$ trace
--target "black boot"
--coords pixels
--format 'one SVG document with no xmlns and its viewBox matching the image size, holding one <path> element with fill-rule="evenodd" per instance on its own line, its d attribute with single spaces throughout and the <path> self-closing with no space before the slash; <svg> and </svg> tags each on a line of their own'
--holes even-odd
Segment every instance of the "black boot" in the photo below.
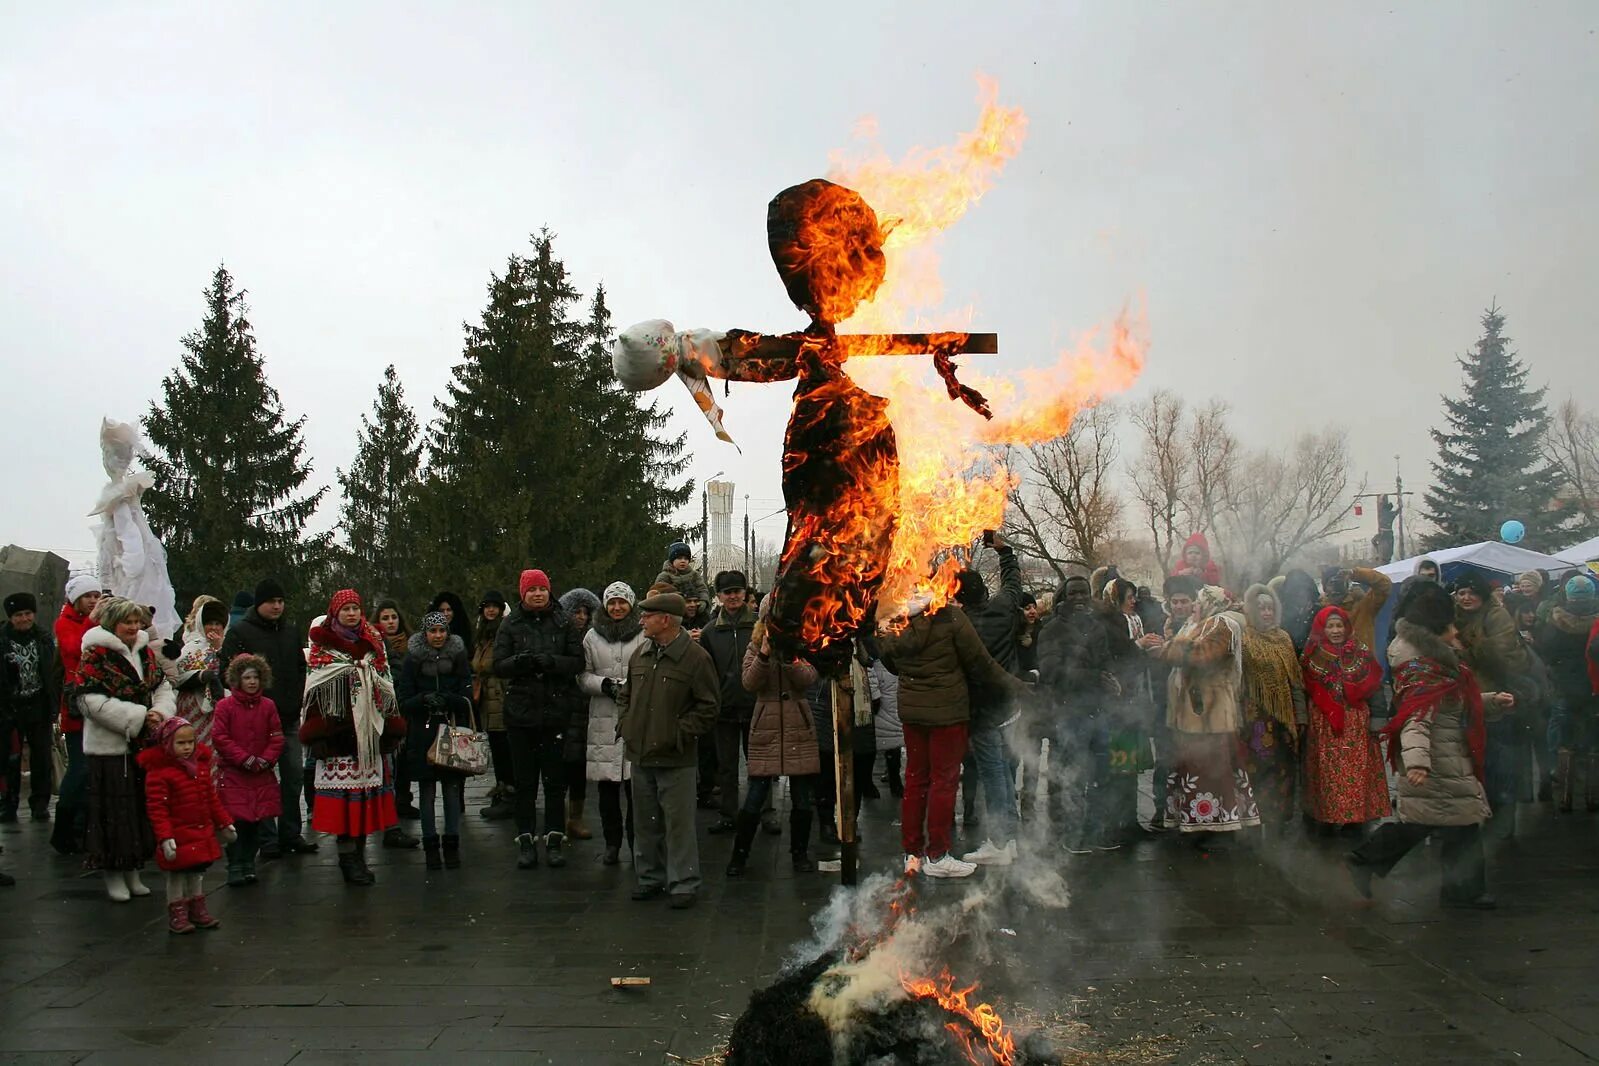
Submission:
<svg viewBox="0 0 1599 1066">
<path fill-rule="evenodd" d="M 816 815 L 820 823 L 819 834 L 821 842 L 826 845 L 835 847 L 840 845 L 833 805 L 818 806 Z"/>
<path fill-rule="evenodd" d="M 564 867 L 567 863 L 562 849 L 565 837 L 561 832 L 548 832 L 545 838 L 546 864 L 551 868 L 557 868 Z"/>
<path fill-rule="evenodd" d="M 619 855 L 620 849 L 620 845 L 606 845 L 602 859 L 602 865 L 611 866 L 619 865 L 620 860 Z"/>
<path fill-rule="evenodd" d="M 524 833 L 517 837 L 518 852 L 517 867 L 521 869 L 533 869 L 539 865 L 536 842 L 534 836 L 530 833 Z"/>
<path fill-rule="evenodd" d="M 403 850 L 416 848 L 420 843 L 420 839 L 409 834 L 400 826 L 396 825 L 385 831 L 382 840 L 382 846 L 387 849 L 394 849 Z"/>
<path fill-rule="evenodd" d="M 442 854 L 444 866 L 448 869 L 456 869 L 461 866 L 460 849 L 460 837 L 456 834 L 445 834 L 442 839 Z"/>
<path fill-rule="evenodd" d="M 726 877 L 733 878 L 744 876 L 754 837 L 760 823 L 758 816 L 752 815 L 740 809 L 735 818 L 736 830 L 733 852 L 725 871 Z"/>
<path fill-rule="evenodd" d="M 792 868 L 795 873 L 808 873 L 815 872 L 817 868 L 816 863 L 808 856 L 808 848 L 813 812 L 808 809 L 791 811 L 790 820 L 791 852 Z"/>
<path fill-rule="evenodd" d="M 359 861 L 354 853 L 348 853 L 340 852 L 338 859 L 338 865 L 345 884 L 362 885 L 367 884 L 361 877 Z"/>
<path fill-rule="evenodd" d="M 365 859 L 366 840 L 363 836 L 357 843 L 355 857 L 361 879 L 361 884 L 369 886 L 375 884 L 377 879 Z"/>
<path fill-rule="evenodd" d="M 422 843 L 425 856 L 425 865 L 427 870 L 440 870 L 444 867 L 441 855 L 439 837 L 424 837 Z"/>
</svg>

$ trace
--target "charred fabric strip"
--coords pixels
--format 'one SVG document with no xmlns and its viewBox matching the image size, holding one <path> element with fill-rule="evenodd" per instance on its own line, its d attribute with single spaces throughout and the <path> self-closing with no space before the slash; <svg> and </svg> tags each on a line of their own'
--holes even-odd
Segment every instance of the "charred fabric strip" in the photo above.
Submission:
<svg viewBox="0 0 1599 1066">
<path fill-rule="evenodd" d="M 945 351 L 938 351 L 934 357 L 934 366 L 944 382 L 950 399 L 959 400 L 986 419 L 992 420 L 993 416 L 988 400 L 978 391 L 958 381 L 956 374 L 957 369 L 949 353 Z"/>
</svg>

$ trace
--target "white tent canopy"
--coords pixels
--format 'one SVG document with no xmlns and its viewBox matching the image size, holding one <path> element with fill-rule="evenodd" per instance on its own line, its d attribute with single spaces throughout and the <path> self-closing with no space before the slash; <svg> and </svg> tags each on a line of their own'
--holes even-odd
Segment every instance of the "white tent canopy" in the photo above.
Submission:
<svg viewBox="0 0 1599 1066">
<path fill-rule="evenodd" d="M 1599 560 L 1599 537 L 1595 537 L 1565 549 L 1556 554 L 1558 558 L 1567 563 L 1575 565 L 1582 565 L 1594 560 Z"/>
<path fill-rule="evenodd" d="M 1555 574 L 1573 569 L 1576 564 L 1568 559 L 1544 554 L 1497 541 L 1488 541 L 1475 544 L 1448 548 L 1388 564 L 1378 568 L 1380 572 L 1399 583 L 1413 574 L 1417 564 L 1424 558 L 1430 558 L 1443 567 L 1447 564 L 1468 564 L 1478 569 L 1507 576 L 1531 570 L 1543 569 Z"/>
</svg>

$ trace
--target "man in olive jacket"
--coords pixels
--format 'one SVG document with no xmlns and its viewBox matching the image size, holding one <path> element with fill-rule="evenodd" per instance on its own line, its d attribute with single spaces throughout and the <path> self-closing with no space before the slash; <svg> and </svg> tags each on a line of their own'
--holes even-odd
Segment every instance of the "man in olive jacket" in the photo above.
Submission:
<svg viewBox="0 0 1599 1066">
<path fill-rule="evenodd" d="M 639 603 L 641 621 L 647 640 L 637 649 L 629 665 L 625 686 L 611 686 L 620 711 L 618 730 L 633 768 L 633 795 L 637 840 L 635 860 L 638 885 L 631 898 L 642 901 L 669 893 L 674 910 L 691 907 L 701 881 L 695 827 L 695 790 L 699 738 L 713 730 L 719 710 L 719 680 L 711 658 L 681 627 L 687 604 L 677 593 L 660 593 Z"/>
</svg>

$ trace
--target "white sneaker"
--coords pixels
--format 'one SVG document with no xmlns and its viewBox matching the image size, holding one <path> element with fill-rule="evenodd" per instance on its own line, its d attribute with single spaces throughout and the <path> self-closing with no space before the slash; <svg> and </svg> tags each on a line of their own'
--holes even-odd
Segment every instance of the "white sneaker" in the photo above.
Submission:
<svg viewBox="0 0 1599 1066">
<path fill-rule="evenodd" d="M 972 875 L 976 870 L 976 864 L 956 859 L 951 853 L 948 853 L 936 860 L 925 860 L 922 865 L 922 872 L 931 878 L 963 878 Z"/>
<path fill-rule="evenodd" d="M 138 870 L 130 870 L 123 873 L 127 889 L 133 897 L 145 897 L 151 895 L 151 890 L 143 884 Z"/>
<path fill-rule="evenodd" d="M 1015 860 L 1015 842 L 1011 841 L 1002 847 L 996 846 L 990 838 L 979 849 L 963 856 L 965 862 L 977 865 L 1006 866 L 1011 865 Z"/>
<path fill-rule="evenodd" d="M 914 854 L 904 854 L 904 874 L 907 876 L 912 876 L 918 873 L 922 867 L 922 859 L 918 856 Z"/>
<path fill-rule="evenodd" d="M 127 884 L 121 871 L 104 871 L 103 876 L 105 888 L 110 901 L 122 903 L 129 902 L 131 897 Z"/>
</svg>

